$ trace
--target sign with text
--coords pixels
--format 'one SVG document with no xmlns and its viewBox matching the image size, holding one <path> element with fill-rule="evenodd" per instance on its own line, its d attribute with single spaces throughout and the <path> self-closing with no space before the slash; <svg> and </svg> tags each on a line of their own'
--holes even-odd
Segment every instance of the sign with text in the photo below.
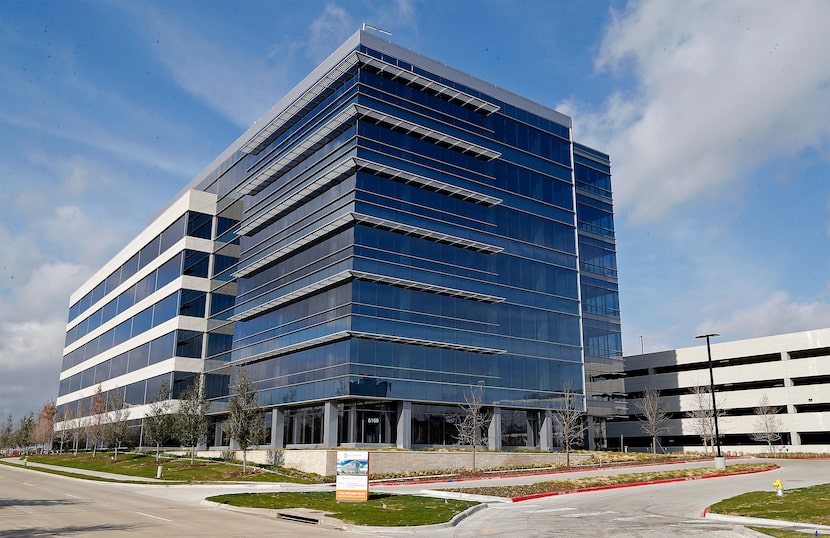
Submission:
<svg viewBox="0 0 830 538">
<path fill-rule="evenodd" d="M 369 457 L 368 451 L 337 451 L 336 483 L 336 501 L 368 501 Z"/>
</svg>

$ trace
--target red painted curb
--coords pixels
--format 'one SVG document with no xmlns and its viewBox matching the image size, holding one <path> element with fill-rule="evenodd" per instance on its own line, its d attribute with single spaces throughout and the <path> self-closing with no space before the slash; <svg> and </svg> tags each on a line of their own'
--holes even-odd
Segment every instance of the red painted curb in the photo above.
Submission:
<svg viewBox="0 0 830 538">
<path fill-rule="evenodd" d="M 556 496 L 584 492 L 609 490 L 623 488 L 659 484 L 681 482 L 729 476 L 737 476 L 747 474 L 752 474 L 780 469 L 777 465 L 767 469 L 763 469 L 706 475 L 695 477 L 686 477 L 656 480 L 650 481 L 608 485 L 604 486 L 596 486 L 592 487 L 541 493 L 515 497 L 510 500 L 513 502 L 519 502 L 552 496 Z"/>
</svg>

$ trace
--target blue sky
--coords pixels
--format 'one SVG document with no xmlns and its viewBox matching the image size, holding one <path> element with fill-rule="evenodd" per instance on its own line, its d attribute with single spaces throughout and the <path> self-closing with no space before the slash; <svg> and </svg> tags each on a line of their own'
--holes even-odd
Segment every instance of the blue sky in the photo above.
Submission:
<svg viewBox="0 0 830 538">
<path fill-rule="evenodd" d="M 694 334 L 717 331 L 729 340 L 830 326 L 830 11 L 828 2 L 722 1 L 418 1 L 169 1 L 0 0 L 0 271 L 0 416 L 23 414 L 56 397 L 69 295 L 134 235 L 173 196 L 319 62 L 365 22 L 391 31 L 393 41 L 574 117 L 575 139 L 611 153 L 613 164 L 625 352 L 639 353 L 641 335 L 646 351 L 694 345 Z"/>
</svg>

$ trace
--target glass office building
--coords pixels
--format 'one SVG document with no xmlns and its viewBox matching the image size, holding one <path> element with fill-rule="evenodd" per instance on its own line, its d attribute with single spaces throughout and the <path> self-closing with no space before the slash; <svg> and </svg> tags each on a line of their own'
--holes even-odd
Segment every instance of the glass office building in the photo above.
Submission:
<svg viewBox="0 0 830 538">
<path fill-rule="evenodd" d="M 254 379 L 260 404 L 268 410 L 266 444 L 277 446 L 387 445 L 405 447 L 455 444 L 460 405 L 471 392 L 480 390 L 487 410 L 487 439 L 492 448 L 521 447 L 554 448 L 551 412 L 561 405 L 564 390 L 577 391 L 590 416 L 587 443 L 602 442 L 605 417 L 620 413 L 622 361 L 609 156 L 571 140 L 571 118 L 363 31 L 352 36 L 184 189 L 125 250 L 72 296 L 59 404 L 82 409 L 100 382 L 104 391 L 124 390 L 139 421 L 162 379 L 178 387 L 200 376 L 213 402 L 217 432 L 208 445 L 227 446 L 221 411 L 240 366 Z"/>
</svg>

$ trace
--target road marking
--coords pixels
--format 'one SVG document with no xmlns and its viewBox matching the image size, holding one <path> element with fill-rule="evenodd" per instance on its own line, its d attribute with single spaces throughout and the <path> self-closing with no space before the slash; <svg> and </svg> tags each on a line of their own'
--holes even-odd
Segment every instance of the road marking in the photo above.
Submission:
<svg viewBox="0 0 830 538">
<path fill-rule="evenodd" d="M 156 516 L 140 512 L 136 512 L 137 514 L 156 519 L 168 522 L 172 522 L 172 520 L 171 520 Z"/>
<path fill-rule="evenodd" d="M 82 498 L 79 496 L 67 493 L 64 493 L 66 496 L 78 499 Z"/>
<path fill-rule="evenodd" d="M 552 512 L 569 511 L 576 510 L 576 508 L 570 507 L 564 507 L 560 508 L 550 508 L 533 510 L 528 513 L 541 513 Z"/>
<path fill-rule="evenodd" d="M 29 486 L 34 487 L 34 485 L 30 483 L 26 482 L 23 482 L 23 484 Z"/>
<path fill-rule="evenodd" d="M 560 517 L 567 518 L 578 518 L 605 515 L 615 514 L 619 512 L 613 511 L 602 511 L 600 512 L 590 512 L 571 514 L 564 514 Z"/>
</svg>

